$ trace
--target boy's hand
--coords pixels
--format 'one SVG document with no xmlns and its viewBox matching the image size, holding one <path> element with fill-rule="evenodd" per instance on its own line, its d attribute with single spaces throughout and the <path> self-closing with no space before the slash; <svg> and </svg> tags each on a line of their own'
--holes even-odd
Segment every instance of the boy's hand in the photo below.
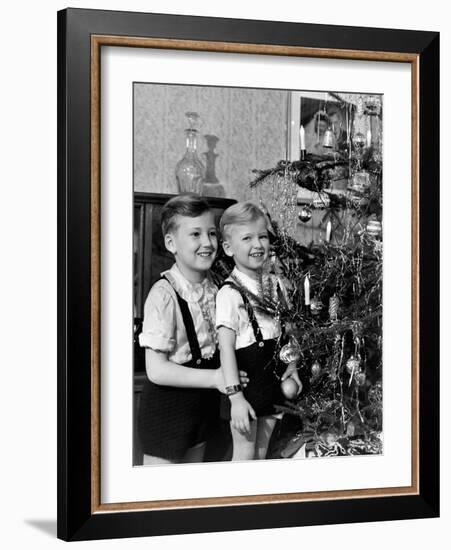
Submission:
<svg viewBox="0 0 451 550">
<path fill-rule="evenodd" d="M 252 407 L 241 392 L 230 397 L 231 405 L 231 426 L 242 434 L 250 434 L 251 430 L 250 423 L 250 419 L 257 420 L 257 417 Z"/>
<path fill-rule="evenodd" d="M 249 379 L 246 372 L 241 370 L 239 372 L 240 383 L 243 388 L 247 387 L 249 380 Z"/>
<path fill-rule="evenodd" d="M 302 384 L 300 379 L 299 376 L 297 368 L 297 363 L 298 362 L 294 361 L 290 363 L 289 363 L 284 373 L 281 378 L 281 382 L 290 377 L 291 377 L 295 380 L 298 385 L 298 389 L 297 396 L 302 390 Z"/>
<path fill-rule="evenodd" d="M 222 368 L 216 369 L 214 374 L 215 378 L 214 386 L 220 393 L 226 394 L 225 388 L 226 386 L 224 378 Z M 249 380 L 245 371 L 239 371 L 240 383 L 244 389 L 248 384 Z"/>
</svg>

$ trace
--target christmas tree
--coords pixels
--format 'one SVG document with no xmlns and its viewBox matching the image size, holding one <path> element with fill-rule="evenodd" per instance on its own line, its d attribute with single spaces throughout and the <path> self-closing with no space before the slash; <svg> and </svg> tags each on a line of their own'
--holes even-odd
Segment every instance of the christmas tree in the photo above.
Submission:
<svg viewBox="0 0 451 550">
<path fill-rule="evenodd" d="M 282 277 L 288 289 L 288 304 L 272 300 L 262 291 L 262 299 L 252 296 L 255 306 L 274 315 L 291 328 L 291 340 L 278 353 L 297 360 L 302 390 L 296 399 L 287 401 L 281 409 L 285 414 L 271 457 L 300 456 L 300 450 L 308 456 L 325 456 L 359 454 L 376 454 L 382 452 L 382 173 L 381 99 L 376 96 L 359 96 L 345 99 L 335 96 L 347 112 L 347 135 L 343 146 L 320 156 L 302 151 L 301 160 L 280 162 L 272 169 L 254 171 L 256 176 L 249 186 L 271 197 L 270 204 L 260 203 L 269 218 L 273 253 L 270 269 Z M 316 208 L 323 212 L 321 239 L 301 243 L 295 234 L 298 223 L 307 224 Z M 298 203 L 299 189 L 311 192 L 311 201 L 302 207 Z M 224 277 L 230 269 L 224 257 L 218 259 L 217 268 Z M 333 185 L 336 180 L 346 181 L 346 188 L 337 192 Z M 324 144 L 331 143 L 334 136 L 324 135 Z"/>
</svg>

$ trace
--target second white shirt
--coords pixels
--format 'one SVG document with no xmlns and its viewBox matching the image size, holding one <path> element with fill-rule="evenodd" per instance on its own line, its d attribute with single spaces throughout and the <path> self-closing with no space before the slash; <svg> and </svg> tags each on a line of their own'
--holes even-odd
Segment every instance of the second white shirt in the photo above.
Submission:
<svg viewBox="0 0 451 550">
<path fill-rule="evenodd" d="M 228 285 L 224 285 L 218 292 L 216 299 L 216 327 L 224 326 L 234 331 L 236 335 L 235 345 L 235 349 L 239 349 L 247 347 L 255 342 L 254 332 L 240 294 Z M 280 323 L 273 316 L 264 314 L 254 308 L 254 312 L 264 340 L 278 338 L 281 333 Z M 256 280 L 241 272 L 235 267 L 231 275 L 226 281 L 234 282 L 232 276 L 236 278 L 240 284 L 254 294 L 258 296 L 258 285 Z M 274 275 L 269 274 L 264 276 L 273 278 L 273 287 L 276 291 L 278 284 L 284 292 L 284 289 L 279 278 Z M 275 294 L 272 299 L 277 300 L 277 294 Z"/>
</svg>

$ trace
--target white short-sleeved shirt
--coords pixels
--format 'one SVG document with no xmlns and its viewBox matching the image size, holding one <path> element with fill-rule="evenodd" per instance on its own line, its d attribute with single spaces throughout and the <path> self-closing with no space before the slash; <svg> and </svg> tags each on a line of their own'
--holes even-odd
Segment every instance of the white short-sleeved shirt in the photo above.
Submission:
<svg viewBox="0 0 451 550">
<path fill-rule="evenodd" d="M 180 364 L 186 363 L 192 359 L 191 353 L 183 320 L 174 289 L 187 301 L 190 312 L 192 316 L 201 352 L 203 358 L 209 358 L 213 356 L 217 346 L 215 332 L 202 311 L 208 312 L 213 326 L 215 319 L 215 300 L 217 288 L 208 277 L 202 283 L 191 283 L 183 275 L 175 263 L 172 268 L 160 274 L 170 279 L 171 285 L 165 280 L 157 281 L 152 287 L 145 302 L 143 328 L 139 338 L 140 345 L 154 350 L 168 353 L 168 360 Z"/>
<path fill-rule="evenodd" d="M 234 289 L 228 285 L 224 285 L 217 293 L 216 302 L 216 328 L 223 326 L 233 330 L 236 334 L 235 349 L 239 349 L 247 347 L 256 341 L 247 311 L 243 306 L 243 301 L 241 295 Z M 256 309 L 254 309 L 255 316 L 261 331 L 264 340 L 278 338 L 281 333 L 281 327 L 279 322 L 273 317 L 269 315 L 263 314 Z M 232 277 L 236 278 L 240 284 L 246 288 L 251 292 L 258 295 L 258 286 L 256 280 L 241 272 L 235 267 L 231 275 L 226 281 L 234 282 Z M 264 276 L 273 278 L 273 287 L 275 291 L 274 300 L 277 300 L 277 284 L 279 286 L 286 297 L 285 289 L 280 279 L 274 275 L 270 274 Z"/>
</svg>

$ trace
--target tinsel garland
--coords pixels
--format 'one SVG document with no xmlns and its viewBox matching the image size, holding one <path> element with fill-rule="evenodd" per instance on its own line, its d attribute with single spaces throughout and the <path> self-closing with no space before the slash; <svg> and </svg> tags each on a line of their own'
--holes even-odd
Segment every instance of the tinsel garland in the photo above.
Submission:
<svg viewBox="0 0 451 550">
<path fill-rule="evenodd" d="M 369 153 L 356 164 L 354 160 L 337 155 L 327 159 L 310 155 L 303 161 L 290 162 L 280 161 L 274 169 L 253 171 L 258 175 L 249 186 L 272 185 L 276 177 L 278 187 L 283 179 L 318 193 L 326 193 L 330 199 L 327 216 L 334 222 L 335 235 L 340 231 L 341 239 L 303 246 L 284 228 L 278 225 L 267 211 L 272 257 L 265 269 L 284 280 L 288 295 L 287 302 L 280 301 L 262 273 L 257 295 L 235 281 L 257 312 L 274 317 L 289 328 L 296 338 L 301 356 L 297 369 L 304 388 L 299 397 L 278 409 L 297 419 L 296 428 L 279 452 L 278 457 L 290 457 L 305 444 L 306 451 L 318 456 L 380 453 L 382 449 L 382 340 L 381 333 L 382 311 L 382 260 L 381 223 L 372 223 L 370 232 L 366 230 L 366 221 L 370 215 L 380 219 L 382 208 L 382 172 L 380 162 L 375 162 Z M 225 255 L 221 248 L 212 270 L 217 285 L 229 276 L 233 268 L 233 260 Z M 348 170 L 349 182 L 347 193 L 335 194 L 328 187 L 336 174 L 343 175 L 343 170 Z M 356 216 L 343 222 L 333 212 L 345 208 L 354 211 Z M 309 281 L 309 304 L 304 293 L 304 282 L 307 276 Z M 352 175 L 357 170 L 361 171 L 354 183 Z M 369 182 L 369 186 L 359 187 L 361 180 Z"/>
<path fill-rule="evenodd" d="M 321 191 L 325 185 L 331 182 L 330 171 L 339 167 L 347 167 L 350 162 L 346 159 L 336 152 L 334 159 L 330 159 L 319 156 L 309 154 L 305 160 L 293 161 L 293 162 L 282 160 L 274 168 L 262 170 L 254 169 L 252 172 L 258 175 L 249 184 L 251 188 L 261 184 L 267 177 L 276 175 L 284 176 L 287 171 L 289 172 L 297 184 L 307 189 L 314 191 Z"/>
<path fill-rule="evenodd" d="M 346 208 L 356 210 L 362 215 L 368 216 L 373 214 L 379 216 L 382 211 L 382 169 L 381 162 L 374 160 L 369 149 L 365 154 L 362 159 L 348 158 L 339 153 L 334 153 L 332 158 L 308 154 L 304 160 L 290 161 L 282 160 L 273 168 L 261 170 L 256 168 L 252 171 L 257 176 L 249 183 L 250 189 L 271 182 L 274 177 L 290 177 L 291 181 L 296 182 L 299 187 L 318 193 L 326 193 L 330 202 L 330 210 Z M 362 172 L 368 175 L 372 184 L 365 189 L 351 190 L 347 193 L 335 193 L 330 188 L 335 180 L 346 179 L 356 172 Z"/>
<path fill-rule="evenodd" d="M 333 210 L 347 208 L 357 212 L 354 221 L 347 220 L 340 241 L 303 246 L 271 220 L 271 244 L 274 255 L 272 269 L 285 280 L 288 291 L 290 308 L 281 307 L 252 297 L 256 306 L 270 314 L 276 314 L 283 322 L 291 323 L 298 342 L 301 355 L 298 370 L 304 388 L 298 399 L 278 409 L 299 420 L 300 427 L 279 453 L 280 457 L 292 456 L 302 445 L 316 456 L 329 456 L 347 454 L 376 454 L 382 452 L 382 395 L 380 390 L 382 373 L 382 246 L 377 232 L 372 227 L 372 233 L 365 231 L 365 221 L 371 215 L 380 216 L 382 211 L 382 184 L 380 163 L 373 162 L 370 155 L 359 161 L 358 169 L 368 171 L 366 177 L 370 185 L 361 190 L 350 180 L 348 192 L 338 195 L 329 191 L 333 171 L 347 166 L 351 172 L 357 170 L 352 161 L 338 157 L 327 159 L 310 155 L 306 160 L 289 163 L 282 161 L 272 170 L 255 170 L 256 176 L 250 187 L 269 184 L 274 176 L 281 176 L 289 171 L 291 180 L 311 191 L 327 193 L 330 198 L 329 216 L 333 216 Z M 303 285 L 307 275 L 309 279 L 311 303 L 306 306 Z"/>
</svg>

